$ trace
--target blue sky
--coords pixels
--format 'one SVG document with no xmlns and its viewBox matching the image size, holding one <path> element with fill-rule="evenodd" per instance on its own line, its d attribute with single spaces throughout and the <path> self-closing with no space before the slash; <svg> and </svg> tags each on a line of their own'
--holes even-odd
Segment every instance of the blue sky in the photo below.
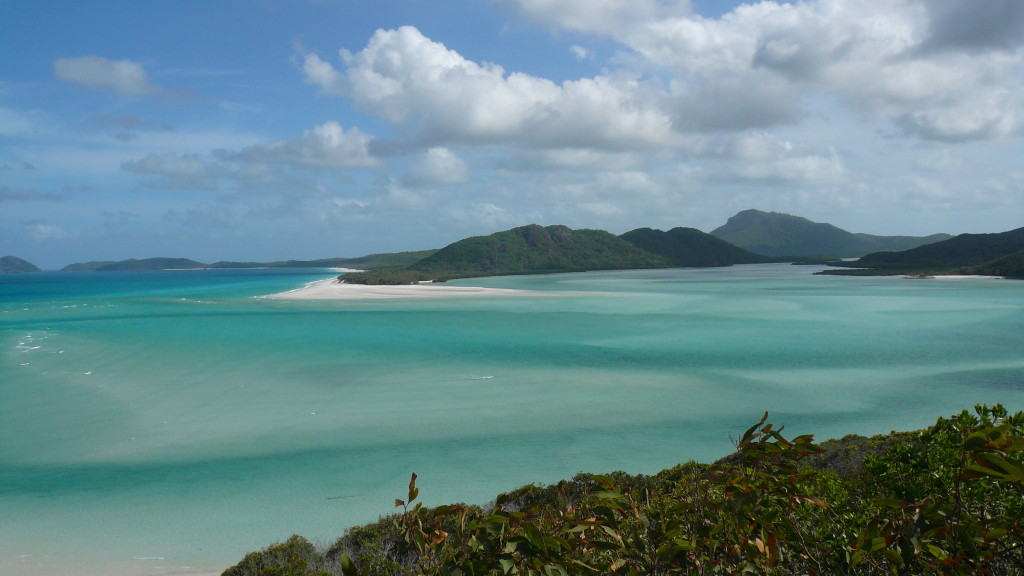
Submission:
<svg viewBox="0 0 1024 576">
<path fill-rule="evenodd" d="M 859 232 L 890 234 L 993 232 L 1024 226 L 1024 3 L 1002 0 L 810 0 L 798 3 L 652 0 L 210 0 L 0 1 L 0 255 L 15 254 L 48 269 L 79 261 L 170 256 L 204 261 L 306 259 L 439 247 L 464 237 L 535 223 L 600 228 L 619 233 L 638 227 L 692 226 L 709 232 L 741 209 L 753 208 L 791 213 Z"/>
</svg>

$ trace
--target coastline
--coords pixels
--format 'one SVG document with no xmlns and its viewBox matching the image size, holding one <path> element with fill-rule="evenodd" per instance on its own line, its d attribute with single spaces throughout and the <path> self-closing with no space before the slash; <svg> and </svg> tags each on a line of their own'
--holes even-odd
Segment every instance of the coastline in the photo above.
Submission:
<svg viewBox="0 0 1024 576">
<path fill-rule="evenodd" d="M 334 278 L 311 282 L 302 288 L 285 292 L 268 295 L 262 298 L 285 300 L 344 300 L 422 298 L 512 295 L 521 295 L 527 293 L 521 290 L 448 285 L 428 283 L 404 285 L 378 285 L 346 284 Z"/>
</svg>

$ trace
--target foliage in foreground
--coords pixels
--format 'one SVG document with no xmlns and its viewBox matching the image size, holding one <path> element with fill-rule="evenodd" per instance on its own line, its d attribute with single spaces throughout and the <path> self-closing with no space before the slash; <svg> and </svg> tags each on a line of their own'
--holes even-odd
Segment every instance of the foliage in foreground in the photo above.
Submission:
<svg viewBox="0 0 1024 576">
<path fill-rule="evenodd" d="M 352 528 L 325 553 L 298 537 L 247 556 L 243 562 L 225 572 L 225 576 L 274 575 L 492 575 L 517 574 L 557 575 L 612 574 L 1024 574 L 1024 413 L 1010 414 L 997 404 L 941 419 L 928 430 L 872 438 L 850 437 L 817 445 L 809 435 L 788 439 L 764 418 L 740 438 L 736 453 L 714 464 L 685 463 L 652 476 L 582 474 L 552 487 L 526 486 L 501 496 L 488 508 L 458 504 L 429 508 L 419 502 L 415 473 L 406 498 L 395 502 L 401 512 L 369 525 Z"/>
</svg>

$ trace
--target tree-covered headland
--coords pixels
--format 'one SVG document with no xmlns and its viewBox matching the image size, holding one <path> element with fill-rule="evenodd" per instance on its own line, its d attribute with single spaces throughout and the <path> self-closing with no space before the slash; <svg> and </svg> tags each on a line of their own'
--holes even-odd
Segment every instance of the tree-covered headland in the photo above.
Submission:
<svg viewBox="0 0 1024 576">
<path fill-rule="evenodd" d="M 939 421 L 928 429 L 873 437 L 850 436 L 817 444 L 810 435 L 788 438 L 765 417 L 741 435 L 735 453 L 712 464 L 688 462 L 649 476 L 616 472 L 604 475 L 581 474 L 552 486 L 529 485 L 501 495 L 486 506 L 457 504 L 429 507 L 419 502 L 419 486 L 413 473 L 407 493 L 396 501 L 397 512 L 368 525 L 353 527 L 327 549 L 320 549 L 299 536 L 250 554 L 223 576 L 438 575 L 617 575 L 804 574 L 811 575 L 1024 574 L 1024 413 L 980 405 Z"/>
</svg>

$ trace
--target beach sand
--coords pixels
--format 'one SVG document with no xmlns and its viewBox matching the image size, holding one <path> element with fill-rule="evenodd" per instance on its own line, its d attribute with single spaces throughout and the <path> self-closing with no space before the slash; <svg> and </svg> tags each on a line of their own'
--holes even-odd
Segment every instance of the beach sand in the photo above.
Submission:
<svg viewBox="0 0 1024 576">
<path fill-rule="evenodd" d="M 294 300 L 339 300 L 362 299 L 415 298 L 430 298 L 460 296 L 522 295 L 526 292 L 518 290 L 449 285 L 428 283 L 405 285 L 376 285 L 346 284 L 332 278 L 311 283 L 299 289 L 267 296 L 267 298 Z"/>
</svg>

